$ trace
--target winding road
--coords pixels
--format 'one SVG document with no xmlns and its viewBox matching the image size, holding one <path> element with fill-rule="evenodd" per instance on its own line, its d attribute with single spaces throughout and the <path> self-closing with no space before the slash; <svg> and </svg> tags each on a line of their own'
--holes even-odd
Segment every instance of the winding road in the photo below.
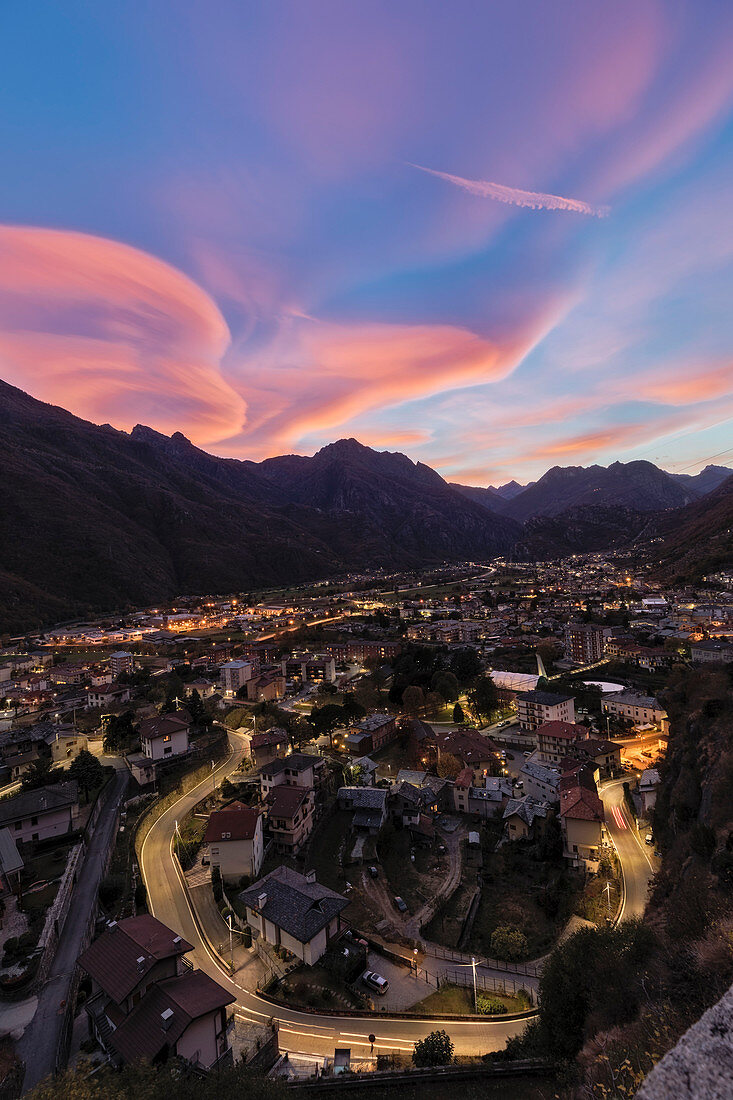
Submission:
<svg viewBox="0 0 733 1100">
<path fill-rule="evenodd" d="M 274 1017 L 279 1023 L 281 1049 L 313 1055 L 333 1055 L 335 1046 L 350 1047 L 357 1058 L 367 1056 L 370 1050 L 369 1033 L 375 1033 L 374 1053 L 412 1052 L 414 1042 L 441 1025 L 441 1020 L 416 1018 L 407 1020 L 384 1017 L 341 1017 L 301 1012 L 272 1005 L 238 983 L 226 970 L 202 934 L 172 856 L 172 844 L 176 821 L 189 812 L 211 787 L 213 778 L 208 777 L 163 813 L 145 838 L 140 851 L 140 868 L 147 890 L 150 911 L 159 919 L 194 945 L 193 960 L 196 966 L 207 973 L 237 998 L 236 1012 L 247 1019 L 262 1023 Z M 471 1054 L 503 1049 L 507 1039 L 523 1031 L 526 1020 L 503 1021 L 499 1020 L 463 1021 L 449 1020 L 443 1024 L 450 1033 L 457 1054 Z M 230 732 L 231 755 L 214 770 L 214 780 L 218 784 L 236 769 L 244 755 L 244 741 Z"/>
<path fill-rule="evenodd" d="M 649 885 L 656 868 L 652 855 L 640 837 L 625 803 L 622 778 L 605 783 L 600 791 L 605 810 L 606 826 L 619 858 L 623 875 L 624 892 L 619 920 L 629 919 L 643 915 L 647 899 Z"/>
</svg>

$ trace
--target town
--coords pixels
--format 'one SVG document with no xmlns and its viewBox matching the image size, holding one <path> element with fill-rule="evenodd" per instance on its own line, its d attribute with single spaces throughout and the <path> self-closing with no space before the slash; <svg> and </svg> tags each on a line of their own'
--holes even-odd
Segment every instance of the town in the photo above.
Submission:
<svg viewBox="0 0 733 1100">
<path fill-rule="evenodd" d="M 669 717 L 659 699 L 687 669 L 723 669 L 733 662 L 733 586 L 725 569 L 696 587 L 664 589 L 629 554 L 584 555 L 553 563 L 476 562 L 446 565 L 430 574 L 359 575 L 286 590 L 206 596 L 5 640 L 0 659 L 0 880 L 2 884 L 0 1012 L 29 1085 L 81 1059 L 118 1066 L 173 1056 L 205 1073 L 236 1062 L 291 1081 L 400 1067 L 441 1026 L 458 1057 L 501 1050 L 535 1016 L 543 964 L 557 944 L 578 929 L 610 927 L 641 916 L 661 861 L 653 815 L 669 736 Z"/>
</svg>

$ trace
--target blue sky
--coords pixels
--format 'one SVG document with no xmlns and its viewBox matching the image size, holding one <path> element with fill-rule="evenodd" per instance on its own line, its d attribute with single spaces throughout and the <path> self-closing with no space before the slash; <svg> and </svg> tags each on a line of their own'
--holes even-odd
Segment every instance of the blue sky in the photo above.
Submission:
<svg viewBox="0 0 733 1100">
<path fill-rule="evenodd" d="M 550 466 L 648 458 L 674 470 L 695 469 L 714 456 L 733 461 L 733 187 L 733 8 L 724 2 L 455 2 L 196 3 L 185 0 L 128 5 L 69 1 L 7 7 L 2 14 L 0 124 L 4 169 L 0 177 L 0 376 L 34 395 L 127 430 L 139 422 L 184 434 L 217 454 L 256 458 L 287 452 L 308 453 L 345 434 L 429 463 L 451 479 L 480 484 L 535 477 Z"/>
</svg>

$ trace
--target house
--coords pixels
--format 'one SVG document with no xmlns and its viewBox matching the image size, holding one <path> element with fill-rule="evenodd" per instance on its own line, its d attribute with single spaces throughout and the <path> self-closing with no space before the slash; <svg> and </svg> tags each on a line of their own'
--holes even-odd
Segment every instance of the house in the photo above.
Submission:
<svg viewBox="0 0 733 1100">
<path fill-rule="evenodd" d="M 268 829 L 273 838 L 277 852 L 285 854 L 294 854 L 299 850 L 311 834 L 314 822 L 313 814 L 314 806 L 314 793 L 312 789 L 280 785 L 273 788 L 269 794 L 266 801 L 268 824 Z"/>
<path fill-rule="evenodd" d="M 495 743 L 475 730 L 461 730 L 448 731 L 447 733 L 435 733 L 435 742 L 436 764 L 442 756 L 449 755 L 456 758 L 463 769 L 470 768 L 477 783 L 482 782 L 485 777 L 499 770 L 500 762 L 500 753 Z"/>
<path fill-rule="evenodd" d="M 351 763 L 352 781 L 355 774 L 359 777 L 355 781 L 362 786 L 374 786 L 376 782 L 376 776 L 378 764 L 368 756 L 363 756 L 353 759 Z"/>
<path fill-rule="evenodd" d="M 512 840 L 531 838 L 542 829 L 550 811 L 549 804 L 526 795 L 519 799 L 510 799 L 507 803 L 503 813 L 503 818 L 505 833 Z"/>
<path fill-rule="evenodd" d="M 608 714 L 613 714 L 631 721 L 634 725 L 645 724 L 661 725 L 667 720 L 667 714 L 656 698 L 630 691 L 607 694 L 602 700 L 602 710 Z"/>
<path fill-rule="evenodd" d="M 204 837 L 204 842 L 208 847 L 208 856 L 212 869 L 217 866 L 224 881 L 237 881 L 244 876 L 255 877 L 260 873 L 264 856 L 263 825 L 262 813 L 258 810 L 235 800 L 223 809 L 211 812 Z"/>
<path fill-rule="evenodd" d="M 250 750 L 256 766 L 260 768 L 276 758 L 285 756 L 289 746 L 288 736 L 284 728 L 274 727 L 266 731 L 254 735 L 250 742 Z"/>
<path fill-rule="evenodd" d="M 190 720 L 185 712 L 177 711 L 141 721 L 138 727 L 140 737 L 142 754 L 151 760 L 156 761 L 186 753 L 189 749 L 189 730 Z"/>
<path fill-rule="evenodd" d="M 18 793 L 0 802 L 0 828 L 7 827 L 16 842 L 33 842 L 67 834 L 75 830 L 78 824 L 79 814 L 78 786 L 75 780 Z"/>
<path fill-rule="evenodd" d="M 691 644 L 691 660 L 696 663 L 711 664 L 718 664 L 733 663 L 733 643 L 728 640 L 708 640 L 697 642 Z"/>
<path fill-rule="evenodd" d="M 47 742 L 50 748 L 52 761 L 56 763 L 75 758 L 82 750 L 88 750 L 88 739 L 87 735 L 78 731 L 72 727 L 57 727 L 52 738 Z"/>
<path fill-rule="evenodd" d="M 639 793 L 642 805 L 642 817 L 648 821 L 651 813 L 656 803 L 657 792 L 660 785 L 660 776 L 658 770 L 650 768 L 643 771 L 639 781 Z"/>
<path fill-rule="evenodd" d="M 538 760 L 528 759 L 520 770 L 520 775 L 524 788 L 525 794 L 540 801 L 545 801 L 549 803 L 557 803 L 559 799 L 560 778 L 561 774 L 559 768 L 544 764 Z"/>
<path fill-rule="evenodd" d="M 98 687 L 87 692 L 87 698 L 86 709 L 94 709 L 103 708 L 108 709 L 115 706 L 120 706 L 129 701 L 131 697 L 130 689 L 126 687 L 115 687 L 107 685 Z"/>
<path fill-rule="evenodd" d="M 621 766 L 621 746 L 611 741 L 601 738 L 588 737 L 575 740 L 571 750 L 574 755 L 579 756 L 592 762 L 597 769 L 601 778 L 610 778 L 618 774 Z"/>
<path fill-rule="evenodd" d="M 409 826 L 417 822 L 422 814 L 433 814 L 437 812 L 438 798 L 432 788 L 427 785 L 418 787 L 408 782 L 404 782 L 392 787 L 388 793 L 388 805 L 390 815 L 393 821 L 402 826 Z"/>
<path fill-rule="evenodd" d="M 286 686 L 285 677 L 279 672 L 265 672 L 260 675 L 252 677 L 246 684 L 248 701 L 257 702 L 278 700 L 284 697 Z"/>
<path fill-rule="evenodd" d="M 573 743 L 579 738 L 588 736 L 589 732 L 587 727 L 563 721 L 548 721 L 537 727 L 536 732 L 538 751 L 543 763 L 552 764 L 558 764 L 569 752 Z"/>
<path fill-rule="evenodd" d="M 91 1032 L 115 1064 L 131 1064 L 143 1060 L 157 1064 L 176 1056 L 200 1069 L 209 1070 L 230 1063 L 232 1058 L 227 1035 L 226 1008 L 236 999 L 205 973 L 193 969 L 184 957 L 193 946 L 148 913 L 113 923 L 79 957 L 79 965 L 92 980 L 92 995 L 84 1002 Z"/>
<path fill-rule="evenodd" d="M 323 757 L 300 753 L 293 753 L 282 758 L 277 758 L 262 766 L 260 770 L 260 784 L 261 794 L 264 800 L 272 789 L 281 785 L 317 789 L 321 788 L 325 775 L 325 761 Z"/>
<path fill-rule="evenodd" d="M 557 694 L 541 690 L 535 690 L 519 693 L 516 698 L 517 711 L 520 729 L 530 732 L 534 732 L 543 724 L 549 722 L 558 722 L 573 723 L 575 717 L 573 696 Z"/>
<path fill-rule="evenodd" d="M 260 935 L 269 944 L 286 949 L 309 965 L 314 965 L 325 952 L 330 942 L 342 929 L 341 914 L 349 903 L 348 899 L 318 883 L 313 871 L 303 875 L 283 865 L 274 870 L 240 894 L 240 899 L 246 907 L 246 920 L 255 935 Z"/>
<path fill-rule="evenodd" d="M 493 818 L 499 815 L 507 801 L 512 795 L 512 781 L 505 777 L 486 776 L 482 784 L 474 784 L 471 769 L 469 768 L 461 772 L 454 784 L 454 803 L 456 811 L 475 815 L 483 819 Z M 466 790 L 464 785 L 470 774 L 471 780 Z"/>
<path fill-rule="evenodd" d="M 582 785 L 560 790 L 560 818 L 564 844 L 564 855 L 576 866 L 590 865 L 592 870 L 599 858 L 604 835 L 604 807 L 596 792 Z"/>
<path fill-rule="evenodd" d="M 384 745 L 393 740 L 396 734 L 396 721 L 394 716 L 384 713 L 377 713 L 366 717 L 355 723 L 349 729 L 347 740 L 347 747 L 355 749 L 362 754 L 375 752 Z"/>
<path fill-rule="evenodd" d="M 21 873 L 24 867 L 24 861 L 18 850 L 13 834 L 9 828 L 4 827 L 0 829 L 0 899 L 19 890 Z"/>
<path fill-rule="evenodd" d="M 356 831 L 365 832 L 371 835 L 376 835 L 379 831 L 387 818 L 387 790 L 383 788 L 352 786 L 339 788 L 337 795 L 337 803 L 340 810 L 352 812 L 351 828 Z"/>
</svg>

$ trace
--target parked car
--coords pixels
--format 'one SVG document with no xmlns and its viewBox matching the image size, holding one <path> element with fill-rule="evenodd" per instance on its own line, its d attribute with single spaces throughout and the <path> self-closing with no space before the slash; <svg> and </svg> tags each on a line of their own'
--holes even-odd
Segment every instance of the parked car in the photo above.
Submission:
<svg viewBox="0 0 733 1100">
<path fill-rule="evenodd" d="M 514 787 L 517 789 L 523 789 L 523 781 L 520 779 L 514 781 Z"/>
<path fill-rule="evenodd" d="M 369 873 L 371 877 L 375 879 L 378 878 L 378 874 L 379 874 L 377 866 L 373 865 L 369 865 Z"/>
<path fill-rule="evenodd" d="M 532 752 L 530 751 L 525 751 L 524 750 L 523 755 L 525 758 L 529 758 L 532 754 Z"/>
<path fill-rule="evenodd" d="M 385 995 L 389 988 L 389 983 L 387 979 L 375 972 L 367 971 L 362 976 L 362 983 L 379 995 Z"/>
<path fill-rule="evenodd" d="M 507 751 L 506 754 L 506 759 L 509 760 L 514 760 L 514 754 L 512 753 Z"/>
<path fill-rule="evenodd" d="M 648 833 L 645 837 L 645 843 L 651 847 L 654 843 L 654 839 L 652 834 Z"/>
<path fill-rule="evenodd" d="M 402 897 L 396 896 L 394 899 L 394 904 L 396 908 L 399 912 L 404 913 L 408 911 L 407 905 Z"/>
</svg>

